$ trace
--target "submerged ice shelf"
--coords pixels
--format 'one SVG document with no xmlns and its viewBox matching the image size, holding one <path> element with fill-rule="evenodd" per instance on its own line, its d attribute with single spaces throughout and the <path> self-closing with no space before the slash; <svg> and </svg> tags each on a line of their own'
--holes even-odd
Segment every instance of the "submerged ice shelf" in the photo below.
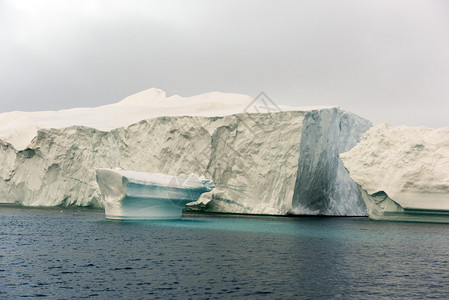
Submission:
<svg viewBox="0 0 449 300">
<path fill-rule="evenodd" d="M 437 129 L 404 126 L 394 127 L 385 123 L 372 128 L 362 136 L 361 141 L 358 145 L 348 152 L 340 155 L 345 167 L 350 173 L 351 178 L 357 183 L 367 208 L 370 219 L 379 220 L 437 222 L 449 223 L 449 127 Z"/>
<path fill-rule="evenodd" d="M 178 176 L 173 176 L 157 173 L 148 173 L 120 170 L 122 169 L 96 169 L 96 176 L 99 187 L 103 195 L 106 218 L 111 219 L 173 219 L 181 217 L 183 209 L 187 203 L 198 200 L 201 194 L 212 191 L 214 187 L 214 183 L 210 180 L 202 178 L 195 174 L 182 174 Z"/>
<path fill-rule="evenodd" d="M 198 200 L 187 205 L 187 209 L 211 212 L 282 215 L 289 214 L 332 215 L 346 216 L 365 215 L 365 207 L 356 186 L 338 158 L 338 154 L 347 151 L 357 144 L 358 138 L 372 125 L 369 121 L 335 107 L 318 107 L 296 108 L 277 106 L 264 110 L 262 104 L 246 95 L 212 93 L 186 98 L 177 96 L 167 97 L 162 90 L 151 89 L 129 97 L 118 103 L 96 108 L 84 108 L 53 112 L 17 112 L 0 114 L 0 201 L 31 206 L 69 206 L 73 205 L 105 207 L 106 203 L 97 184 L 95 170 L 101 168 L 133 170 L 148 173 L 177 174 L 200 174 L 213 180 L 217 188 L 201 195 Z"/>
</svg>

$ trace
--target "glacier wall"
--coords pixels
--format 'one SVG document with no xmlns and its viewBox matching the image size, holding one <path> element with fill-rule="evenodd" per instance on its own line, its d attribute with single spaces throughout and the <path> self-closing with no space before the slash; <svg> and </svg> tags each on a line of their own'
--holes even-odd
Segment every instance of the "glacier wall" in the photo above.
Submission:
<svg viewBox="0 0 449 300">
<path fill-rule="evenodd" d="M 195 116 L 170 116 L 153 118 L 108 131 L 104 131 L 84 126 L 75 126 L 51 129 L 40 129 L 30 144 L 24 150 L 18 150 L 10 143 L 0 139 L 0 198 L 2 202 L 15 203 L 32 206 L 55 206 L 59 205 L 104 206 L 95 177 L 95 168 L 119 168 L 126 170 L 173 175 L 195 173 L 212 179 L 217 184 L 213 192 L 203 194 L 189 209 L 216 212 L 267 214 L 285 214 L 289 213 L 308 214 L 364 215 L 364 206 L 359 197 L 359 193 L 338 160 L 338 153 L 351 148 L 361 134 L 369 128 L 370 123 L 362 118 L 335 108 L 253 114 L 244 113 L 213 117 Z"/>
<path fill-rule="evenodd" d="M 352 114 L 334 108 L 321 111 L 313 111 L 307 114 L 304 118 L 297 175 L 292 204 L 294 214 L 343 215 L 365 215 L 365 209 L 363 202 L 357 190 L 357 185 L 349 176 L 338 156 L 339 154 L 347 151 L 356 145 L 361 134 L 371 128 L 371 123 Z"/>
</svg>

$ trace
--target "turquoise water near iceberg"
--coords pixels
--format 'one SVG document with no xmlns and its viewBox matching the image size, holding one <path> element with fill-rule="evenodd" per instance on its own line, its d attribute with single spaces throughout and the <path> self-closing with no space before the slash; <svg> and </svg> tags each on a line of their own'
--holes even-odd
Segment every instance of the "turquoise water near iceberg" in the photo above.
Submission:
<svg viewBox="0 0 449 300">
<path fill-rule="evenodd" d="M 222 298 L 279 299 L 397 299 L 449 298 L 449 225 L 439 224 L 374 222 L 366 218 L 296 218 L 190 214 L 179 220 L 130 222 L 105 220 L 103 211 L 86 209 L 37 209 L 0 205 L 0 298 L 103 299 L 211 299 Z"/>
</svg>

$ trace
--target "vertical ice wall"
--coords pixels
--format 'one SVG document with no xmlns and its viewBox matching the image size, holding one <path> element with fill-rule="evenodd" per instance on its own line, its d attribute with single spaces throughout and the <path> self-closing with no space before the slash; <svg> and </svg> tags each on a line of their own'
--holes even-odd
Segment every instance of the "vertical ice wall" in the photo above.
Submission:
<svg viewBox="0 0 449 300">
<path fill-rule="evenodd" d="M 211 144 L 206 146 L 211 152 L 205 159 L 207 163 L 206 171 L 211 177 L 217 186 L 212 193 L 203 194 L 195 208 L 201 210 L 213 212 L 222 212 L 283 215 L 290 211 L 296 177 L 301 137 L 301 128 L 303 119 L 307 112 L 295 111 L 265 114 L 240 114 L 224 118 L 211 135 Z"/>
<path fill-rule="evenodd" d="M 347 151 L 356 145 L 360 136 L 372 126 L 370 122 L 353 114 L 345 112 L 336 108 L 331 109 L 311 111 L 304 117 L 297 176 L 292 203 L 292 212 L 296 214 L 329 215 L 364 215 L 366 210 L 356 185 L 350 178 L 337 155 Z"/>
</svg>

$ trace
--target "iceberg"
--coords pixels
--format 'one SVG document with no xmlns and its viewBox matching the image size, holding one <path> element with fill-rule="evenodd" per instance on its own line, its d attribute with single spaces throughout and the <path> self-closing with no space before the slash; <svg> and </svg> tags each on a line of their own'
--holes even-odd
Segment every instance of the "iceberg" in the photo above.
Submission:
<svg viewBox="0 0 449 300">
<path fill-rule="evenodd" d="M 351 179 L 339 159 L 338 154 L 347 151 L 356 144 L 361 135 L 372 126 L 370 122 L 358 116 L 335 107 L 290 107 L 273 105 L 269 106 L 248 96 L 215 92 L 186 98 L 178 96 L 167 97 L 162 90 L 150 89 L 127 98 L 115 104 L 94 108 L 79 108 L 54 112 L 16 112 L 0 114 L 0 201 L 30 206 L 84 206 L 105 207 L 106 203 L 96 179 L 96 169 L 120 169 L 148 173 L 175 174 L 199 174 L 215 182 L 214 190 L 202 194 L 197 201 L 188 204 L 185 210 L 230 213 L 284 215 L 290 214 L 354 216 L 366 215 L 365 206 L 356 185 Z"/>
<path fill-rule="evenodd" d="M 99 188 L 103 196 L 106 218 L 111 219 L 175 219 L 181 217 L 183 209 L 187 203 L 195 201 L 199 198 L 202 193 L 213 191 L 214 183 L 210 180 L 204 179 L 195 174 L 182 174 L 178 176 L 173 176 L 157 173 L 149 173 L 129 171 L 118 169 L 96 169 L 96 177 Z"/>
<path fill-rule="evenodd" d="M 351 177 L 357 184 L 367 208 L 367 213 L 372 220 L 410 221 L 419 222 L 440 222 L 449 223 L 449 127 L 437 129 L 404 126 L 394 127 L 386 123 L 372 128 L 362 136 L 360 143 L 348 152 L 339 155 Z"/>
</svg>

